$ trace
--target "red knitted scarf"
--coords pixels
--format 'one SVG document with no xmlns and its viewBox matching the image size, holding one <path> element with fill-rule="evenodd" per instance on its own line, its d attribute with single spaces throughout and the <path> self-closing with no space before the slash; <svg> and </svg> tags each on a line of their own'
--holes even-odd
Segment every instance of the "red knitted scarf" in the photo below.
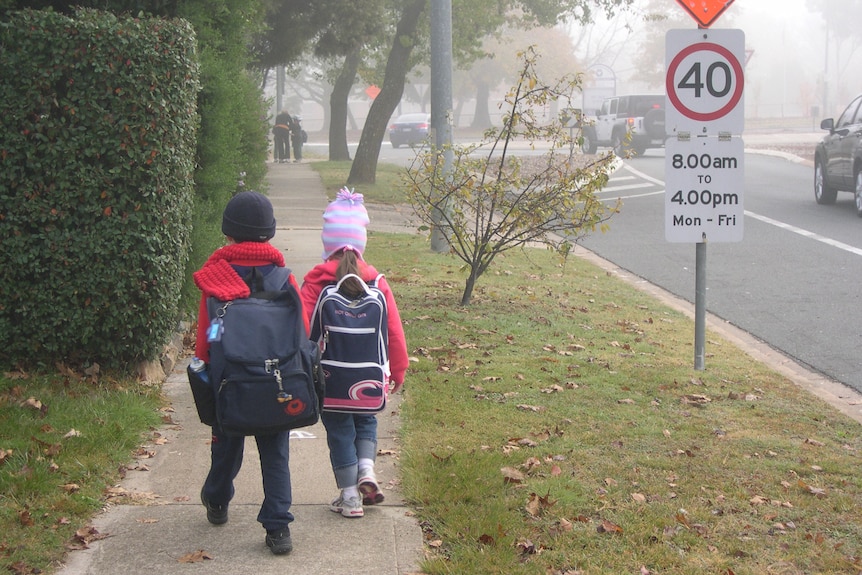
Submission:
<svg viewBox="0 0 862 575">
<path fill-rule="evenodd" d="M 198 288 L 207 296 L 213 296 L 224 301 L 247 297 L 251 294 L 248 286 L 230 264 L 247 265 L 257 265 L 274 264 L 279 267 L 284 267 L 285 263 L 283 254 L 269 243 L 255 242 L 242 242 L 237 244 L 230 244 L 215 251 L 205 263 L 202 268 L 193 274 L 193 278 Z"/>
</svg>

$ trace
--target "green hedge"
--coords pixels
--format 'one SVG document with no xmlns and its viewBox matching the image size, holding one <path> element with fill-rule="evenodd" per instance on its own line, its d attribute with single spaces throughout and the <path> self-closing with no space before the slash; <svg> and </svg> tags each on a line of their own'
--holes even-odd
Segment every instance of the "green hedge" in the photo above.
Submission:
<svg viewBox="0 0 862 575">
<path fill-rule="evenodd" d="M 194 32 L 186 21 L 120 18 L 111 14 L 83 9 L 72 18 L 51 12 L 24 11 L 12 13 L 0 27 L 0 156 L 0 362 L 53 365 L 56 361 L 97 362 L 114 368 L 156 357 L 174 329 L 179 315 L 179 299 L 189 252 L 197 126 L 198 68 Z"/>
</svg>

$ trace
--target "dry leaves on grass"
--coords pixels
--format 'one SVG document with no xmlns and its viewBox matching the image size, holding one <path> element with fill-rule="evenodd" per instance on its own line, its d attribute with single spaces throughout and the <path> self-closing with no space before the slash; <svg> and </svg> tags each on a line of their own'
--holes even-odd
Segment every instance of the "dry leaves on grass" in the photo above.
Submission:
<svg viewBox="0 0 862 575">
<path fill-rule="evenodd" d="M 544 496 L 540 496 L 535 493 L 530 493 L 525 509 L 532 517 L 536 517 L 544 515 L 545 512 L 552 508 L 556 504 L 558 500 L 551 500 L 548 493 Z"/>
<path fill-rule="evenodd" d="M 617 535 L 623 533 L 623 529 L 618 525 L 608 520 L 603 519 L 597 527 L 597 532 L 601 534 L 613 534 Z"/>
</svg>

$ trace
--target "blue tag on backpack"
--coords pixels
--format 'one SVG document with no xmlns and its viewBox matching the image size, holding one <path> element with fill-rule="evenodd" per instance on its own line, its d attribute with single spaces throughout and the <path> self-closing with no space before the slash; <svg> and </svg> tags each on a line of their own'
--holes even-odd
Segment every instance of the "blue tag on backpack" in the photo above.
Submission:
<svg viewBox="0 0 862 575">
<path fill-rule="evenodd" d="M 213 342 L 220 341 L 223 333 L 223 321 L 220 317 L 216 317 L 218 318 L 213 319 L 207 331 L 207 342 Z"/>
</svg>

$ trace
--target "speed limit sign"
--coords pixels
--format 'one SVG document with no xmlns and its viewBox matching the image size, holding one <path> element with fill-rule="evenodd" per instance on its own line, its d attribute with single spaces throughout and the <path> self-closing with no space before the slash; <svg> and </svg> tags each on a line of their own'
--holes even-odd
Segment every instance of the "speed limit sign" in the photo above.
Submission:
<svg viewBox="0 0 862 575">
<path fill-rule="evenodd" d="M 667 134 L 673 136 L 685 131 L 691 136 L 725 133 L 737 135 L 742 133 L 744 122 L 744 76 L 743 69 L 745 42 L 743 30 L 734 29 L 677 29 L 668 31 L 666 35 L 666 92 L 668 104 L 666 108 L 666 124 Z"/>
</svg>

